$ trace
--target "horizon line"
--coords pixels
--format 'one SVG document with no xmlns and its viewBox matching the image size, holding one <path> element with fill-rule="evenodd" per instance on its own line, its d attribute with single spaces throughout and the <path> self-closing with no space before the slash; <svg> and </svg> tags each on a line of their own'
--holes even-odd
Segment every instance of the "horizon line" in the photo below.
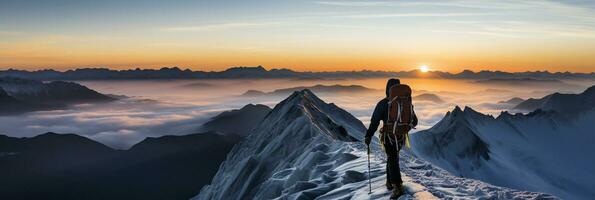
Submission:
<svg viewBox="0 0 595 200">
<path fill-rule="evenodd" d="M 98 66 L 84 66 L 67 69 L 53 69 L 52 67 L 30 70 L 32 69 L 21 69 L 14 67 L 0 67 L 0 71 L 8 71 L 10 70 L 31 72 L 46 71 L 66 72 L 87 69 L 106 69 L 112 71 L 125 71 L 148 70 L 154 70 L 156 71 L 166 69 L 178 69 L 181 71 L 185 71 L 189 70 L 192 72 L 223 72 L 231 69 L 240 68 L 258 68 L 260 67 L 267 71 L 278 70 L 288 70 L 300 73 L 319 73 L 342 72 L 363 72 L 367 71 L 372 72 L 389 72 L 387 73 L 411 72 L 420 71 L 420 68 L 412 68 L 409 70 L 374 70 L 365 68 L 360 70 L 340 70 L 330 71 L 296 70 L 288 68 L 268 68 L 261 65 L 255 66 L 230 66 L 220 70 L 207 70 L 193 69 L 190 67 L 183 68 L 179 66 L 146 67 L 115 68 L 114 67 Z M 587 74 L 593 74 L 595 71 L 586 72 L 570 71 L 569 70 L 563 71 L 537 70 L 515 71 L 493 70 L 473 70 L 468 68 L 464 68 L 457 72 L 452 71 L 432 70 L 428 71 L 427 73 L 437 72 L 442 73 L 458 74 L 466 71 L 470 71 L 474 73 L 483 72 L 493 72 L 516 73 L 538 72 L 555 73 L 564 73 Z"/>
</svg>

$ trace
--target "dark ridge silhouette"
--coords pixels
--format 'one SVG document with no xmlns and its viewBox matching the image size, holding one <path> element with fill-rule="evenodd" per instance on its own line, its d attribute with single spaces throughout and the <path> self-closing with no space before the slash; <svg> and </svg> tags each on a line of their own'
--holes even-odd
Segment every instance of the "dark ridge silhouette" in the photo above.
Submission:
<svg viewBox="0 0 595 200">
<path fill-rule="evenodd" d="M 0 116 L 5 115 L 11 115 L 34 111 L 49 110 L 60 108 L 61 107 L 56 105 L 34 104 L 30 103 L 19 100 L 11 96 L 0 86 Z"/>
<path fill-rule="evenodd" d="M 259 96 L 266 95 L 267 93 L 262 91 L 256 90 L 249 90 L 247 91 L 243 94 L 240 96 L 246 96 L 250 97 Z"/>
<path fill-rule="evenodd" d="M 372 92 L 376 91 L 376 90 L 358 85 L 322 85 L 318 84 L 313 86 L 304 86 L 288 88 L 278 89 L 268 93 L 256 90 L 249 90 L 241 96 L 254 96 L 269 95 L 273 95 L 284 96 L 292 94 L 293 92 L 300 91 L 306 89 L 318 94 L 329 93 L 337 93 L 354 92 L 359 93 L 368 92 Z"/>
<path fill-rule="evenodd" d="M 108 102 L 117 99 L 97 92 L 86 87 L 73 82 L 55 81 L 48 83 L 44 83 L 40 81 L 11 77 L 0 77 L 0 105 L 0 114 L 10 114 L 42 110 L 49 110 L 62 108 L 72 104 L 83 103 L 89 103 Z"/>
<path fill-rule="evenodd" d="M 430 102 L 439 103 L 444 103 L 444 99 L 443 101 L 438 95 L 435 94 L 426 93 L 419 95 L 413 97 L 413 100 L 430 101 Z"/>
<path fill-rule="evenodd" d="M 1 199 L 188 199 L 198 194 L 201 187 L 209 182 L 216 172 L 220 163 L 224 160 L 227 152 L 231 150 L 232 146 L 239 141 L 239 137 L 232 135 L 225 136 L 211 132 L 181 136 L 167 136 L 156 138 L 148 138 L 137 144 L 128 150 L 115 150 L 87 138 L 72 134 L 62 134 L 48 133 L 29 138 L 17 138 L 0 135 L 0 191 Z"/>
<path fill-rule="evenodd" d="M 524 99 L 516 97 L 514 97 L 510 99 L 505 101 L 500 101 L 497 103 L 506 104 L 511 104 L 516 106 L 517 105 L 523 102 L 524 101 L 525 101 Z"/>
<path fill-rule="evenodd" d="M 19 100 L 37 104 L 61 104 L 84 103 L 95 102 L 110 101 L 115 99 L 97 92 L 79 84 L 73 82 L 57 81 L 53 81 L 48 83 L 44 83 L 40 81 L 11 77 L 0 77 L 0 86 L 10 95 Z"/>
<path fill-rule="evenodd" d="M 351 71 L 311 72 L 300 72 L 287 69 L 272 69 L 268 70 L 261 66 L 255 67 L 233 67 L 223 71 L 210 72 L 202 71 L 193 71 L 189 69 L 183 70 L 177 67 L 164 67 L 158 70 L 150 69 L 118 70 L 112 70 L 105 68 L 83 68 L 65 71 L 57 71 L 49 69 L 45 70 L 31 71 L 10 69 L 6 70 L 0 70 L 0 77 L 5 76 L 11 76 L 30 79 L 43 80 L 102 80 L 125 79 L 234 79 L 257 78 L 281 78 L 304 79 L 330 79 L 353 78 L 378 78 L 391 77 L 414 78 L 418 77 L 431 78 L 474 79 L 482 79 L 509 78 L 520 79 L 524 78 L 543 79 L 570 78 L 595 79 L 595 73 L 550 72 L 546 71 L 509 72 L 495 71 L 485 71 L 474 72 L 470 70 L 465 70 L 459 73 L 453 73 L 437 71 L 433 71 L 422 73 L 418 70 L 404 71 L 395 72 L 391 71 L 373 71 L 369 70 Z"/>
<path fill-rule="evenodd" d="M 539 109 L 546 111 L 554 111 L 566 114 L 572 115 L 593 109 L 595 106 L 595 85 L 590 87 L 583 92 L 579 94 L 568 94 L 554 93 L 538 99 L 531 98 L 526 100 L 514 107 L 515 110 L 532 111 Z"/>
<path fill-rule="evenodd" d="M 250 133 L 251 129 L 259 123 L 271 110 L 271 108 L 265 105 L 257 104 L 258 105 L 249 104 L 239 109 L 224 112 L 212 118 L 207 122 L 202 125 L 199 130 L 204 131 L 214 131 L 225 134 L 236 134 L 240 136 L 245 136 Z"/>
</svg>

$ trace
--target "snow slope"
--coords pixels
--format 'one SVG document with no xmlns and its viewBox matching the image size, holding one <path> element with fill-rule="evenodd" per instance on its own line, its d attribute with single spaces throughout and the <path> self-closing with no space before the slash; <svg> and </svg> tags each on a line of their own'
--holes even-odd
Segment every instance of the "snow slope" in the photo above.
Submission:
<svg viewBox="0 0 595 200">
<path fill-rule="evenodd" d="M 543 111 L 539 110 L 526 115 L 518 114 L 514 115 L 504 112 L 497 118 L 479 113 L 466 106 L 463 111 L 458 106 L 452 111 L 447 113 L 445 117 L 432 128 L 412 134 L 411 141 L 414 153 L 420 157 L 456 175 L 477 179 L 497 185 L 524 190 L 544 192 L 556 195 L 566 199 L 595 199 L 595 157 L 586 155 L 595 151 L 595 122 L 595 110 L 591 108 L 572 116 L 564 115 L 554 111 Z"/>
<path fill-rule="evenodd" d="M 288 98 L 277 105 L 253 131 L 248 137 L 233 148 L 213 179 L 210 185 L 203 187 L 200 194 L 193 199 L 322 199 L 387 199 L 390 194 L 385 188 L 384 183 L 385 179 L 384 170 L 386 163 L 376 139 L 373 140 L 371 165 L 372 193 L 368 195 L 367 164 L 366 146 L 361 142 L 365 131 L 364 125 L 352 115 L 332 104 L 325 103 L 307 89 L 294 93 Z M 442 170 L 416 158 L 407 152 L 402 152 L 401 165 L 407 192 L 401 199 L 433 199 L 524 198 L 534 199 L 539 198 L 555 198 L 548 195 L 514 190 L 493 186 L 474 180 L 455 177 Z"/>
</svg>

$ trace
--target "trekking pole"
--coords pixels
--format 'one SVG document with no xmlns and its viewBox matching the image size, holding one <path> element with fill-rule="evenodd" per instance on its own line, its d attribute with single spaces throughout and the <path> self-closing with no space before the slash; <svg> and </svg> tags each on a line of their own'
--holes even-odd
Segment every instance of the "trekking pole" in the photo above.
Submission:
<svg viewBox="0 0 595 200">
<path fill-rule="evenodd" d="M 373 193 L 372 192 L 371 183 L 370 170 L 371 169 L 370 165 L 371 167 L 370 162 L 370 147 L 368 143 L 367 147 L 368 161 L 368 174 L 369 190 L 369 194 Z"/>
</svg>

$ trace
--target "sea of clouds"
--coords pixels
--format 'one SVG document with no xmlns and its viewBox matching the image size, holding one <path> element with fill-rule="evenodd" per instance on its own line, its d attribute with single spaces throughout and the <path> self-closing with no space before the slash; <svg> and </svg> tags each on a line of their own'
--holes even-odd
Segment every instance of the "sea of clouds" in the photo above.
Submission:
<svg viewBox="0 0 595 200">
<path fill-rule="evenodd" d="M 249 90 L 258 90 L 269 92 L 276 89 L 300 86 L 310 86 L 318 84 L 331 85 L 335 84 L 348 85 L 360 85 L 377 90 L 375 92 L 363 93 L 336 93 L 318 94 L 324 101 L 334 103 L 351 113 L 367 125 L 375 105 L 384 95 L 385 79 L 296 80 L 275 79 L 277 80 L 171 80 L 149 81 L 84 81 L 79 83 L 106 94 L 124 95 L 129 97 L 111 103 L 75 105 L 63 110 L 44 111 L 0 117 L 0 134 L 21 137 L 30 137 L 47 132 L 74 133 L 87 137 L 117 149 L 126 149 L 146 138 L 167 135 L 180 135 L 196 133 L 201 125 L 215 115 L 225 110 L 238 109 L 247 104 L 264 104 L 272 107 L 286 97 L 282 96 L 264 96 L 248 97 L 240 95 Z M 568 81 L 561 85 L 541 85 L 537 86 L 482 84 L 468 80 L 414 79 L 403 79 L 402 83 L 409 84 L 414 90 L 414 95 L 429 93 L 438 95 L 445 103 L 439 103 L 428 101 L 414 100 L 415 110 L 421 122 L 415 131 L 427 129 L 437 122 L 456 105 L 469 106 L 478 111 L 496 116 L 503 110 L 509 110 L 513 105 L 497 103 L 515 97 L 527 98 L 532 97 L 538 98 L 550 93 L 559 92 L 577 93 L 592 85 L 594 81 Z"/>
</svg>

